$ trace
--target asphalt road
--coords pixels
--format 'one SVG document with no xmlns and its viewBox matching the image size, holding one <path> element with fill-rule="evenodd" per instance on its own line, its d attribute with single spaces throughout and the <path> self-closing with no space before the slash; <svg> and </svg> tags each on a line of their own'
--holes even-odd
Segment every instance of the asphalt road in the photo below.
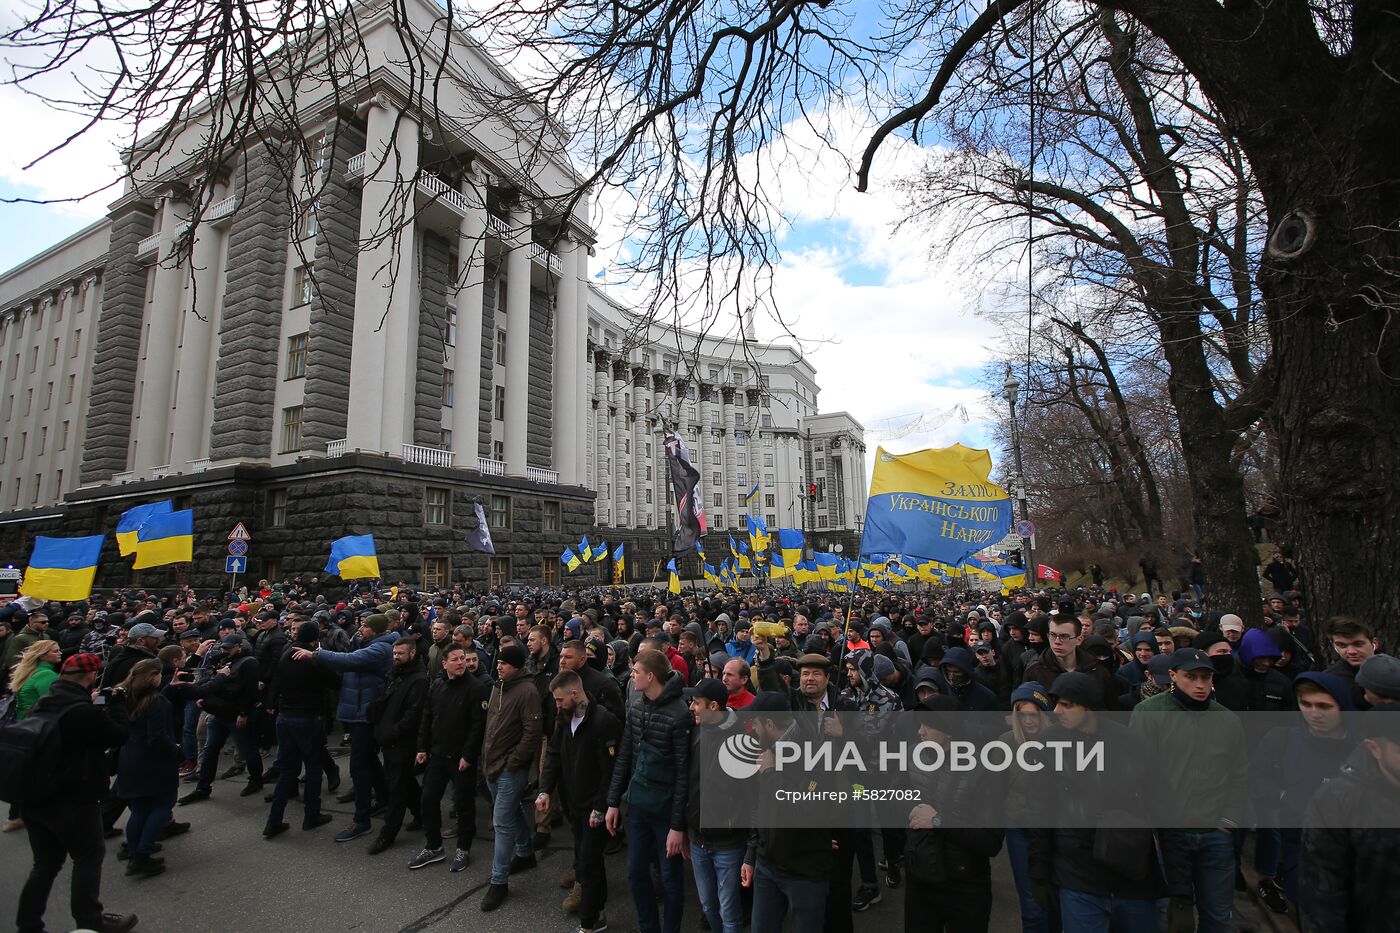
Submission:
<svg viewBox="0 0 1400 933">
<path fill-rule="evenodd" d="M 216 782 L 211 799 L 175 810 L 177 819 L 194 823 L 191 832 L 165 843 L 166 873 L 151 879 L 129 879 L 115 856 L 119 840 L 109 840 L 102 896 L 107 910 L 138 913 L 141 933 L 232 933 L 236 931 L 370 931 L 374 933 L 441 933 L 466 930 L 483 933 L 573 933 L 578 927 L 559 905 L 565 894 L 556 881 L 570 866 L 570 837 L 566 827 L 557 828 L 536 869 L 513 878 L 509 898 L 499 910 L 485 914 L 478 909 L 489 877 L 491 842 L 486 824 L 472 848 L 474 862 L 461 874 L 450 873 L 445 862 L 412 872 L 405 865 L 422 845 L 421 833 L 401 833 L 396 845 L 377 857 L 365 854 L 373 834 L 342 845 L 331 837 L 349 823 L 350 809 L 332 802 L 333 823 L 309 833 L 301 832 L 299 803 L 287 807 L 292 830 L 269 842 L 260 836 L 267 809 L 261 794 L 240 799 L 241 779 Z M 7 928 L 31 859 L 24 831 L 0 835 L 0 928 Z M 610 895 L 607 911 L 610 931 L 635 931 L 635 915 L 626 881 L 625 853 L 607 858 Z M 994 863 L 993 933 L 1013 933 L 1020 929 L 1014 889 L 1004 854 Z M 882 902 L 854 917 L 857 932 L 902 930 L 904 890 L 884 890 Z M 72 929 L 67 907 L 69 871 L 65 867 L 51 895 L 46 920 L 51 931 Z M 692 882 L 687 880 L 684 931 L 700 931 L 699 911 Z M 488 822 L 485 800 L 478 801 L 478 821 Z M 1242 929 L 1261 928 L 1247 920 Z"/>
</svg>

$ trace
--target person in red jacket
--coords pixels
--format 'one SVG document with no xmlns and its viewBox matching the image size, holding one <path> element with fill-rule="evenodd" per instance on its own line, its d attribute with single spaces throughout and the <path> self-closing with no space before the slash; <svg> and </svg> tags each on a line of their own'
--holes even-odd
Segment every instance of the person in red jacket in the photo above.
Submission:
<svg viewBox="0 0 1400 933">
<path fill-rule="evenodd" d="M 731 658 L 724 665 L 721 679 L 728 693 L 727 709 L 743 709 L 750 705 L 755 698 L 755 694 L 749 689 L 751 682 L 750 666 L 740 658 Z"/>
</svg>

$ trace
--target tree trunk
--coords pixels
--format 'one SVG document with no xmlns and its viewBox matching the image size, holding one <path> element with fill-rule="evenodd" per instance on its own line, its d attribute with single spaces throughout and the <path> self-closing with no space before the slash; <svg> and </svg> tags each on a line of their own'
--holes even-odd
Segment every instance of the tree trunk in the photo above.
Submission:
<svg viewBox="0 0 1400 933">
<path fill-rule="evenodd" d="M 1202 346 L 1197 317 L 1168 310 L 1158 313 L 1164 354 L 1168 364 L 1168 385 L 1179 427 L 1183 459 L 1189 479 L 1197 545 L 1205 573 L 1207 603 L 1212 611 L 1239 614 L 1249 628 L 1262 625 L 1263 617 L 1257 563 L 1252 534 L 1248 530 L 1243 478 L 1230 455 L 1239 436 L 1226 425 L 1223 411 L 1216 397 Z"/>
<path fill-rule="evenodd" d="M 1304 288 L 1296 275 L 1278 282 L 1289 295 L 1283 307 L 1294 308 L 1285 327 L 1276 327 L 1274 341 L 1280 372 L 1274 414 L 1279 430 L 1281 464 L 1280 483 L 1285 539 L 1300 566 L 1306 600 L 1316 630 L 1334 615 L 1352 615 L 1379 627 L 1383 648 L 1393 652 L 1400 644 L 1400 587 L 1397 583 L 1397 556 L 1400 552 L 1400 442 L 1400 349 L 1394 312 L 1369 306 L 1371 288 L 1396 288 L 1373 268 L 1374 255 L 1358 257 L 1356 247 L 1319 243 L 1312 251 L 1320 254 L 1310 266 L 1324 271 L 1331 286 L 1325 290 L 1314 280 Z M 1400 210 L 1390 212 L 1388 223 L 1395 224 Z"/>
</svg>

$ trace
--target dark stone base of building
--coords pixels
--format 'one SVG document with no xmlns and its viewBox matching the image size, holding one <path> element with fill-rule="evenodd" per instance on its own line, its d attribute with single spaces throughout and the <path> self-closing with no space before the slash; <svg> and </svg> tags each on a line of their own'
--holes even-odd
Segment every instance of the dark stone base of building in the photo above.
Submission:
<svg viewBox="0 0 1400 933">
<path fill-rule="evenodd" d="M 383 581 L 421 587 L 445 571 L 448 583 L 483 588 L 493 570 L 497 582 L 542 583 L 561 579 L 560 551 L 591 531 L 595 494 L 585 488 L 548 485 L 412 464 L 374 455 L 354 453 L 337 458 L 309 460 L 278 468 L 244 465 L 132 484 L 95 486 L 71 492 L 62 506 L 18 515 L 0 527 L 0 563 L 24 567 L 35 535 L 79 536 L 103 533 L 106 537 L 95 585 L 99 589 L 137 585 L 158 590 L 186 582 L 202 593 L 227 589 L 231 578 L 225 571 L 230 531 L 241 521 L 251 534 L 246 574 L 238 582 L 255 584 L 261 578 L 321 577 L 326 584 L 341 582 L 324 574 L 331 541 L 346 534 L 374 534 Z M 193 564 L 132 571 L 132 557 L 119 557 L 114 532 L 122 512 L 135 505 L 170 498 L 177 509 L 194 508 L 195 548 Z M 474 502 L 480 498 L 489 517 L 504 504 L 505 527 L 491 528 L 498 561 L 488 566 L 489 555 L 470 549 L 464 539 L 476 525 Z M 444 517 L 437 504 L 445 500 L 445 524 L 430 520 Z"/>
</svg>

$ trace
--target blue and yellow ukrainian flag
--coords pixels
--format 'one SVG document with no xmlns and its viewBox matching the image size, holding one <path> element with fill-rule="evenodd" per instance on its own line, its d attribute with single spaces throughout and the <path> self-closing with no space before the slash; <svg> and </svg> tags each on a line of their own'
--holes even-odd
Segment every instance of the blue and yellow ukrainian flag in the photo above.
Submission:
<svg viewBox="0 0 1400 933">
<path fill-rule="evenodd" d="M 724 582 L 720 577 L 713 566 L 702 561 L 701 566 L 703 576 L 708 582 L 717 587 L 722 587 Z"/>
<path fill-rule="evenodd" d="M 677 570 L 675 559 L 674 557 L 667 561 L 666 568 L 669 574 L 668 589 L 672 594 L 679 594 L 681 591 L 681 582 Z"/>
<path fill-rule="evenodd" d="M 770 536 L 765 521 L 759 516 L 745 515 L 751 547 L 755 558 L 760 558 L 767 553 L 770 543 Z"/>
<path fill-rule="evenodd" d="M 332 542 L 330 558 L 324 572 L 338 575 L 343 579 L 379 578 L 380 572 L 373 536 L 368 535 L 342 537 Z"/>
<path fill-rule="evenodd" d="M 143 569 L 177 563 L 184 563 L 193 561 L 193 540 L 194 526 L 192 510 L 187 509 L 151 515 L 139 527 L 133 569 Z"/>
<path fill-rule="evenodd" d="M 134 506 L 123 513 L 117 525 L 115 536 L 121 556 L 128 556 L 135 553 L 139 529 L 146 520 L 152 516 L 173 511 L 172 500 L 163 500 L 158 502 Z"/>
<path fill-rule="evenodd" d="M 815 583 L 819 581 L 819 575 L 816 563 L 814 558 L 810 558 L 802 561 L 794 577 L 795 581 L 798 585 L 803 585 L 809 583 Z"/>
<path fill-rule="evenodd" d="M 104 536 L 66 538 L 35 536 L 30 559 L 24 572 L 20 595 L 38 600 L 73 601 L 84 600 L 90 596 Z"/>
<path fill-rule="evenodd" d="M 614 584 L 619 584 L 623 582 L 625 563 L 624 544 L 620 543 L 613 552 L 612 557 L 614 566 L 613 570 L 614 576 Z"/>
<path fill-rule="evenodd" d="M 560 557 L 561 563 L 565 565 L 569 573 L 575 572 L 582 562 L 578 556 L 566 545 Z"/>
<path fill-rule="evenodd" d="M 795 529 L 780 528 L 777 532 L 777 548 L 782 554 L 784 566 L 791 569 L 795 570 L 802 559 L 803 551 L 805 547 L 805 537 L 802 531 Z"/>
<path fill-rule="evenodd" d="M 581 539 L 577 548 L 577 552 L 582 562 L 587 563 L 591 557 L 592 548 L 585 534 Z"/>
<path fill-rule="evenodd" d="M 742 501 L 746 504 L 750 502 L 759 493 L 760 487 L 759 483 L 755 483 L 752 489 L 746 494 L 742 496 Z"/>
<path fill-rule="evenodd" d="M 888 553 L 913 555 L 956 566 L 974 553 L 1001 540 L 1011 530 L 1012 508 L 1008 492 L 990 481 L 991 461 L 989 451 L 955 445 L 947 448 L 924 450 L 898 456 L 877 448 L 862 540 L 862 554 Z"/>
<path fill-rule="evenodd" d="M 814 555 L 813 559 L 815 563 L 819 581 L 827 582 L 836 581 L 839 556 L 834 553 L 817 551 Z"/>
<path fill-rule="evenodd" d="M 608 554 L 608 546 L 605 541 L 601 540 L 594 547 L 590 555 L 590 560 L 595 562 L 600 561 L 606 558 Z"/>
</svg>

